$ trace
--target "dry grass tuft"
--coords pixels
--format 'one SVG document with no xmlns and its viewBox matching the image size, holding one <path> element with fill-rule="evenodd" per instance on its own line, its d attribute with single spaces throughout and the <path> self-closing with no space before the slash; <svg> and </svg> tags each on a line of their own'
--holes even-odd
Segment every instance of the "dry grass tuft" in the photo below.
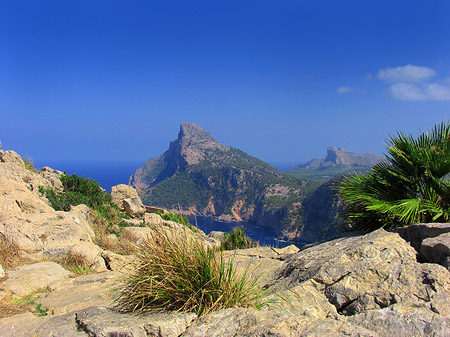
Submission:
<svg viewBox="0 0 450 337">
<path fill-rule="evenodd" d="M 234 306 L 249 307 L 259 307 L 263 304 L 261 300 L 261 292 L 256 279 L 251 279 L 248 274 L 238 275 L 233 265 L 232 259 L 225 262 L 221 253 L 207 248 L 201 243 L 185 232 L 166 231 L 155 229 L 150 237 L 140 245 L 136 255 L 137 259 L 135 268 L 124 282 L 117 303 L 117 309 L 124 312 L 143 312 L 148 311 L 171 310 L 186 312 L 195 312 L 200 316 L 210 312 Z"/>
<path fill-rule="evenodd" d="M 4 234 L 0 233 L 0 263 L 4 269 L 8 269 L 16 267 L 22 263 L 23 259 L 20 254 L 18 246 L 6 238 Z"/>
<path fill-rule="evenodd" d="M 63 267 L 69 270 L 78 275 L 84 275 L 93 273 L 92 266 L 92 262 L 88 261 L 85 255 L 78 253 L 69 252 L 67 255 L 56 261 L 56 262 L 60 263 Z"/>
</svg>

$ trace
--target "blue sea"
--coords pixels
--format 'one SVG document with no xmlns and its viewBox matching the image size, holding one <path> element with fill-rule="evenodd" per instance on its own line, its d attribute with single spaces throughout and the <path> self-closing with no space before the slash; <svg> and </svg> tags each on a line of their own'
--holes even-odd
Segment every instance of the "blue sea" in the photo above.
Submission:
<svg viewBox="0 0 450 337">
<path fill-rule="evenodd" d="M 294 243 L 288 242 L 281 240 L 276 239 L 273 235 L 274 234 L 269 232 L 263 228 L 251 224 L 247 222 L 230 222 L 218 221 L 215 217 L 195 216 L 187 216 L 191 224 L 195 225 L 207 234 L 213 231 L 231 232 L 234 227 L 240 226 L 244 228 L 247 236 L 254 240 L 259 242 L 259 245 L 276 247 L 283 248 Z M 303 244 L 295 243 L 299 247 L 303 246 Z"/>
<path fill-rule="evenodd" d="M 75 174 L 81 177 L 90 178 L 96 181 L 109 193 L 111 189 L 111 187 L 120 184 L 128 184 L 129 178 L 136 170 L 143 165 L 143 163 L 129 162 L 82 162 L 39 162 L 35 161 L 34 163 L 36 168 L 39 169 L 45 166 L 65 172 L 70 175 Z"/>
</svg>

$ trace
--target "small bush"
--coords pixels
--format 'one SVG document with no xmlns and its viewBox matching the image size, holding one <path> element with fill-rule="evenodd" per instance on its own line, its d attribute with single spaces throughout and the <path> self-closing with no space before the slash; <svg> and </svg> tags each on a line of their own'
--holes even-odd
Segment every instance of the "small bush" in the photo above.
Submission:
<svg viewBox="0 0 450 337">
<path fill-rule="evenodd" d="M 237 275 L 232 258 L 226 263 L 220 252 L 216 252 L 207 248 L 187 233 L 156 231 L 140 246 L 136 254 L 137 262 L 135 269 L 124 282 L 117 303 L 117 307 L 120 311 L 129 312 L 143 312 L 148 311 L 171 310 L 186 312 L 195 312 L 200 316 L 206 313 L 234 306 L 253 307 L 260 307 L 262 303 L 256 279 L 252 280 L 247 274 Z"/>
<path fill-rule="evenodd" d="M 227 250 L 242 249 L 256 247 L 259 245 L 258 242 L 254 241 L 246 235 L 243 227 L 235 227 L 231 233 L 224 233 L 224 237 L 221 243 L 221 247 L 223 250 Z"/>
<path fill-rule="evenodd" d="M 28 170 L 32 172 L 37 172 L 34 166 L 34 163 L 32 159 L 28 157 L 25 157 L 24 162 L 25 168 Z"/>
</svg>

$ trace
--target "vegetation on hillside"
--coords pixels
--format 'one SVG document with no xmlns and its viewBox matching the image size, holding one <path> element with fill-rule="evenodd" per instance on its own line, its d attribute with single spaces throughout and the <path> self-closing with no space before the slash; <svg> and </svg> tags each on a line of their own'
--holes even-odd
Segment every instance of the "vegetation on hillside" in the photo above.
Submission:
<svg viewBox="0 0 450 337">
<path fill-rule="evenodd" d="M 450 127 L 449 123 L 442 122 L 427 133 L 423 133 L 417 138 L 400 132 L 395 136 L 391 136 L 388 141 L 388 154 L 384 161 L 374 166 L 368 174 L 357 174 L 345 177 L 337 186 L 338 193 L 345 200 L 345 209 L 343 216 L 353 229 L 366 229 L 371 230 L 382 227 L 395 227 L 408 225 L 414 223 L 437 222 L 446 222 L 450 220 Z"/>
<path fill-rule="evenodd" d="M 294 168 L 287 171 L 285 173 L 289 174 L 301 179 L 310 179 L 317 180 L 321 182 L 324 182 L 332 178 L 345 174 L 361 173 L 365 173 L 369 171 L 370 167 L 365 166 L 353 165 L 347 165 L 341 164 L 336 166 L 322 167 L 316 169 Z"/>
<path fill-rule="evenodd" d="M 221 253 L 208 248 L 203 244 L 185 233 L 175 231 L 170 233 L 154 230 L 152 234 L 139 248 L 136 255 L 137 259 L 136 265 L 130 275 L 124 282 L 117 301 L 117 308 L 124 312 L 144 312 L 149 311 L 172 310 L 184 312 L 195 312 L 200 316 L 213 311 L 236 306 L 247 307 L 257 307 L 261 306 L 260 290 L 255 279 L 251 279 L 247 274 L 238 275 L 232 260 L 225 261 Z"/>
</svg>

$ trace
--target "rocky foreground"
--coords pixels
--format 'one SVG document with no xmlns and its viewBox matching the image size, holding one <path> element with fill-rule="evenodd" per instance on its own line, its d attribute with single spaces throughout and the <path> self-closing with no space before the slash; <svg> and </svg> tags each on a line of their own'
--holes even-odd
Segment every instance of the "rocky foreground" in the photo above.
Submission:
<svg viewBox="0 0 450 337">
<path fill-rule="evenodd" d="M 293 246 L 282 249 L 260 247 L 226 253 L 238 267 L 260 277 L 268 304 L 259 310 L 244 308 L 229 308 L 199 318 L 193 313 L 162 312 L 139 315 L 123 314 L 114 310 L 114 301 L 119 286 L 134 258 L 98 247 L 94 231 L 89 224 L 89 209 L 82 205 L 73 208 L 70 212 L 54 211 L 38 190 L 38 186 L 60 187 L 59 172 L 45 167 L 40 173 L 27 170 L 21 158 L 13 151 L 0 151 L 0 236 L 15 243 L 26 263 L 16 268 L 0 268 L 0 303 L 33 295 L 35 310 L 0 318 L 0 336 L 450 336 L 450 274 L 449 270 L 450 242 L 450 224 L 415 225 L 395 233 L 381 229 L 368 234 L 350 236 L 306 247 L 300 251 Z M 122 202 L 129 205 L 129 210 L 139 215 L 136 225 L 125 228 L 127 235 L 137 241 L 141 240 L 153 226 L 162 226 L 169 230 L 180 230 L 180 225 L 162 219 L 157 216 L 139 212 L 142 207 L 136 196 L 124 193 Z M 81 254 L 90 261 L 93 273 L 79 276 L 65 269 L 58 261 L 72 252 Z M 196 237 L 209 245 L 215 245 L 214 239 L 197 232 Z M 44 311 L 48 315 L 40 317 L 36 314 Z M 148 226 L 137 226 L 144 221 Z M 121 194 L 127 188 L 120 187 Z"/>
</svg>

